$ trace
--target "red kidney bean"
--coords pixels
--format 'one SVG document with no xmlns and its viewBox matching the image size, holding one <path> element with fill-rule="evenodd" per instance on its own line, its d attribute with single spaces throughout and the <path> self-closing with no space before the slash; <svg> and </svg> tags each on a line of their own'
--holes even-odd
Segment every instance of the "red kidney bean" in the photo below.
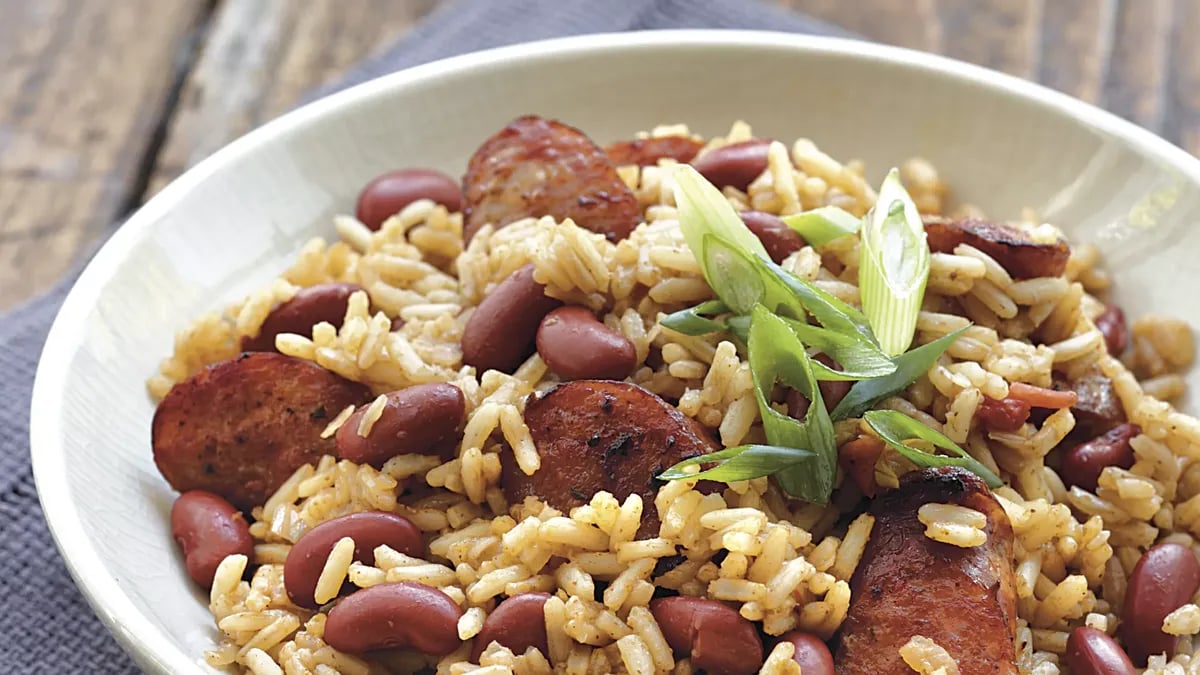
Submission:
<svg viewBox="0 0 1200 675">
<path fill-rule="evenodd" d="M 1162 543 L 1151 548 L 1141 557 L 1131 573 L 1126 591 L 1120 632 L 1131 660 L 1139 666 L 1144 666 L 1149 656 L 1165 652 L 1169 660 L 1174 654 L 1177 638 L 1162 631 L 1163 621 L 1168 614 L 1190 601 L 1200 587 L 1200 561 L 1190 548 L 1176 543 Z"/>
<path fill-rule="evenodd" d="M 995 399 L 985 396 L 979 407 L 977 412 L 982 422 L 989 430 L 1007 432 L 1014 432 L 1020 429 L 1029 418 L 1031 411 L 1031 406 L 1025 401 L 1008 397 L 1001 399 Z"/>
<path fill-rule="evenodd" d="M 480 655 L 494 641 L 509 649 L 515 654 L 523 654 L 530 646 L 539 649 L 543 655 L 548 655 L 547 636 L 543 608 L 550 595 L 542 592 L 528 592 L 513 596 L 503 601 L 486 619 L 474 643 L 471 660 L 478 664 Z"/>
<path fill-rule="evenodd" d="M 736 611 L 718 601 L 694 597 L 676 596 L 655 599 L 650 602 L 650 609 L 672 649 L 681 655 L 690 657 L 693 665 L 712 675 L 749 675 L 757 672 L 763 663 L 763 646 L 754 625 L 745 619 Z"/>
<path fill-rule="evenodd" d="M 487 295 L 471 315 L 465 327 L 462 339 L 463 362 L 473 366 L 481 373 L 489 369 L 510 373 L 535 351 L 535 340 L 541 320 L 551 311 L 561 306 L 561 302 L 544 294 L 545 287 L 533 280 L 533 265 L 529 264 L 519 269 Z"/>
<path fill-rule="evenodd" d="M 818 386 L 827 410 L 831 411 L 837 406 L 850 390 L 852 383 L 848 381 L 818 381 Z M 796 390 L 789 389 L 786 399 L 789 415 L 796 419 L 803 419 L 809 408 L 810 402 L 803 394 Z M 833 359 L 824 353 L 816 355 L 813 359 L 834 370 L 840 370 L 841 366 Z"/>
<path fill-rule="evenodd" d="M 1124 313 L 1117 305 L 1108 305 L 1105 310 L 1094 322 L 1097 328 L 1103 334 L 1108 353 L 1116 357 L 1122 356 L 1128 344 L 1128 329 Z"/>
<path fill-rule="evenodd" d="M 242 554 L 252 559 L 254 543 L 243 515 L 230 502 L 215 494 L 201 490 L 190 490 L 182 494 L 176 499 L 171 512 L 171 528 L 173 537 L 183 550 L 188 574 L 197 584 L 210 589 L 218 565 L 229 555 Z"/>
<path fill-rule="evenodd" d="M 451 212 L 462 210 L 462 191 L 457 181 L 438 171 L 427 169 L 403 169 L 382 174 L 368 183 L 359 194 L 356 210 L 357 218 L 372 230 L 378 230 L 387 219 L 418 199 L 429 199 L 444 206 Z"/>
<path fill-rule="evenodd" d="M 1103 632 L 1093 628 L 1082 626 L 1072 630 L 1067 642 L 1065 657 L 1065 662 L 1073 675 L 1136 675 L 1137 671 L 1128 656 L 1112 638 Z"/>
<path fill-rule="evenodd" d="M 409 648 L 431 656 L 445 656 L 460 646 L 457 624 L 462 612 L 453 599 L 438 589 L 415 582 L 397 582 L 382 584 L 359 590 L 340 601 L 329 611 L 323 638 L 334 649 L 353 654 L 360 654 L 381 649 Z"/>
<path fill-rule="evenodd" d="M 693 167 L 712 184 L 719 188 L 729 186 L 745 192 L 750 183 L 768 168 L 768 151 L 771 141 L 767 139 L 752 139 L 750 140 L 731 144 L 709 151 L 692 162 Z"/>
<path fill-rule="evenodd" d="M 1124 423 L 1089 441 L 1081 443 L 1066 451 L 1062 457 L 1059 473 L 1067 487 L 1076 486 L 1089 491 L 1095 491 L 1101 474 L 1106 467 L 1115 466 L 1125 469 L 1131 468 L 1135 459 L 1130 440 L 1142 432 L 1137 424 Z"/>
<path fill-rule="evenodd" d="M 804 247 L 806 243 L 803 237 L 777 216 L 764 212 L 750 210 L 740 212 L 740 217 L 747 227 L 755 234 L 765 247 L 770 258 L 776 263 L 780 263 L 790 255 Z"/>
<path fill-rule="evenodd" d="M 314 324 L 327 322 L 339 328 L 343 323 L 350 296 L 355 292 L 363 290 L 361 286 L 351 283 L 327 283 L 299 289 L 292 299 L 279 305 L 270 312 L 264 321 L 256 337 L 243 337 L 241 347 L 244 352 L 276 352 L 275 339 L 278 334 L 289 333 L 311 337 Z"/>
<path fill-rule="evenodd" d="M 637 353 L 633 343 L 620 333 L 609 328 L 595 317 L 586 307 L 566 306 L 552 311 L 543 318 L 536 335 L 537 351 L 552 371 L 565 381 L 585 379 L 623 380 L 631 374 L 637 363 Z"/>
<path fill-rule="evenodd" d="M 358 430 L 361 421 L 370 404 L 362 405 L 345 421 L 336 433 L 337 453 L 339 458 L 380 468 L 388 459 L 401 454 L 445 454 L 451 451 L 460 438 L 465 415 L 465 399 L 462 392 L 457 386 L 447 383 L 431 383 L 412 386 L 386 394 L 387 401 L 380 416 L 372 426 L 366 437 L 360 436 Z"/>
<path fill-rule="evenodd" d="M 406 518 L 396 514 L 378 511 L 370 511 L 348 514 L 323 523 L 304 534 L 289 551 L 284 564 L 284 584 L 289 597 L 297 606 L 315 609 L 319 606 L 314 597 L 314 591 L 327 559 L 335 544 L 343 537 L 351 537 L 355 543 L 354 560 L 373 566 L 375 547 L 386 545 L 399 552 L 414 557 L 424 557 L 425 546 L 421 531 Z"/>
<path fill-rule="evenodd" d="M 780 636 L 779 641 L 791 642 L 795 647 L 794 661 L 800 665 L 802 675 L 834 675 L 835 671 L 832 654 L 825 642 L 815 635 L 801 631 L 793 631 Z"/>
</svg>

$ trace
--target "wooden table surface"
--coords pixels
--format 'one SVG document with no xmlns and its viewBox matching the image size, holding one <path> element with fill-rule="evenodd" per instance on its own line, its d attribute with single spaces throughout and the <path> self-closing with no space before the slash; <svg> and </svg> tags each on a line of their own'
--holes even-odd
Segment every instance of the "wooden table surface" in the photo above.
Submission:
<svg viewBox="0 0 1200 675">
<path fill-rule="evenodd" d="M 419 20 L 446 0 L 0 0 L 0 310 L 17 304 L 46 289 L 123 216 L 175 176 L 232 139 L 288 109 L 305 92 L 404 35 Z M 1200 0 L 770 0 L 834 22 L 874 40 L 945 54 L 1038 81 L 1109 109 L 1159 133 L 1194 153 L 1200 148 Z"/>
</svg>

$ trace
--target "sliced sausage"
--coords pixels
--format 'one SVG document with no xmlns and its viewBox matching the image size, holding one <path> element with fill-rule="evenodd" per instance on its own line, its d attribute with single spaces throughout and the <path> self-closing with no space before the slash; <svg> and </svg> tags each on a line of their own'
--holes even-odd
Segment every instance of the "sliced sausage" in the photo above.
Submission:
<svg viewBox="0 0 1200 675">
<path fill-rule="evenodd" d="M 640 208 L 636 198 L 619 177 L 607 154 L 579 130 L 556 121 L 530 115 L 518 118 L 483 143 L 470 160 L 463 181 L 464 209 L 464 238 L 468 242 L 480 228 L 489 223 L 498 228 L 525 217 L 552 216 L 559 220 L 570 218 L 579 226 L 604 235 L 611 241 L 624 240 L 640 221 Z"/>
<path fill-rule="evenodd" d="M 660 525 L 653 499 L 660 483 L 655 476 L 680 461 L 720 449 L 695 422 L 649 391 L 632 384 L 610 381 L 578 380 L 558 386 L 526 406 L 525 419 L 541 459 L 541 466 L 532 476 L 524 475 L 508 452 L 502 453 L 503 468 L 502 483 L 509 502 L 515 504 L 532 494 L 563 512 L 588 502 L 597 491 L 608 491 L 621 501 L 631 494 L 639 494 L 643 501 L 643 514 L 639 537 L 656 536 Z"/>
<path fill-rule="evenodd" d="M 840 675 L 872 675 L 909 672 L 898 651 L 914 635 L 923 635 L 943 647 L 957 660 L 961 675 L 1017 675 L 1014 645 L 1017 613 L 1014 570 L 1012 566 L 1013 532 L 1004 510 L 979 477 L 958 467 L 941 467 L 912 472 L 902 478 L 900 487 L 873 500 L 871 510 L 877 519 L 861 561 L 851 580 L 852 601 L 841 630 L 836 661 Z M 962 548 L 928 539 L 916 514 L 921 505 L 932 502 L 962 505 L 985 514 L 987 542 L 977 547 Z"/>
<path fill-rule="evenodd" d="M 452 178 L 436 170 L 413 168 L 393 171 L 380 175 L 367 184 L 360 193 L 356 208 L 357 218 L 371 230 L 379 230 L 386 220 L 417 200 L 428 199 L 442 205 L 452 212 L 461 210 L 462 196 L 459 184 Z"/>
<path fill-rule="evenodd" d="M 692 162 L 693 168 L 717 188 L 732 187 L 744 192 L 753 181 L 768 168 L 768 153 L 771 141 L 767 139 L 752 139 L 746 141 L 730 144 L 709 151 Z"/>
<path fill-rule="evenodd" d="M 703 146 L 703 142 L 684 136 L 668 136 L 662 137 L 629 140 L 616 142 L 606 147 L 605 152 L 615 166 L 635 165 L 640 166 L 655 166 L 660 159 L 669 158 L 681 163 L 689 163 Z"/>
<path fill-rule="evenodd" d="M 152 423 L 152 443 L 155 462 L 165 479 L 178 491 L 201 489 L 217 494 L 244 511 L 263 503 L 300 465 L 317 462 L 322 455 L 335 453 L 335 440 L 319 438 L 327 423 L 345 407 L 364 403 L 371 394 L 365 386 L 347 380 L 311 362 L 277 353 L 252 353 L 212 365 L 173 387 L 159 404 Z"/>
<path fill-rule="evenodd" d="M 360 286 L 352 283 L 326 283 L 300 289 L 292 299 L 279 305 L 270 312 L 260 328 L 259 334 L 253 337 L 247 336 L 243 338 L 241 348 L 247 352 L 275 352 L 275 336 L 286 333 L 296 334 L 311 338 L 314 325 L 325 321 L 337 328 L 342 327 L 351 294 L 364 289 Z"/>
<path fill-rule="evenodd" d="M 803 237 L 777 216 L 764 212 L 748 210 L 740 212 L 740 216 L 744 223 L 758 238 L 763 244 L 770 258 L 776 263 L 782 263 L 788 256 L 804 247 L 806 243 Z"/>
<path fill-rule="evenodd" d="M 487 369 L 510 373 L 535 351 L 535 341 L 541 321 L 547 314 L 562 305 L 561 301 L 544 295 L 545 287 L 533 280 L 534 266 L 527 264 L 515 272 L 487 295 L 471 315 L 464 329 L 462 340 L 463 363 L 476 368 L 481 375 Z"/>
<path fill-rule="evenodd" d="M 855 438 L 845 443 L 838 448 L 838 458 L 840 466 L 866 497 L 873 498 L 878 490 L 878 485 L 875 478 L 875 468 L 879 458 L 885 448 L 884 442 L 878 438 L 865 434 L 861 434 Z"/>
<path fill-rule="evenodd" d="M 1071 252 L 1068 246 L 1061 238 L 1053 244 L 1035 243 L 1019 230 L 1010 225 L 974 219 L 955 220 L 936 216 L 926 216 L 924 222 L 930 248 L 933 252 L 950 253 L 960 244 L 966 243 L 994 258 L 1012 276 L 1018 279 L 1062 276 Z"/>
<path fill-rule="evenodd" d="M 1093 368 L 1073 380 L 1056 379 L 1055 388 L 1072 391 L 1077 394 L 1077 400 L 1071 409 L 1076 421 L 1075 430 L 1088 436 L 1099 435 L 1126 421 L 1124 409 L 1115 391 L 1112 381 L 1097 368 Z"/>
<path fill-rule="evenodd" d="M 564 380 L 591 379 L 621 380 L 629 376 L 637 365 L 637 352 L 633 343 L 622 334 L 609 328 L 584 307 L 568 306 L 551 311 L 542 321 L 536 336 L 537 351 L 552 371 Z"/>
<path fill-rule="evenodd" d="M 359 434 L 359 426 L 370 404 L 363 405 L 345 421 L 336 434 L 337 456 L 359 464 L 369 464 L 377 468 L 396 455 L 405 454 L 451 454 L 461 436 L 465 413 L 465 398 L 461 390 L 453 384 L 439 382 L 416 385 L 387 394 L 387 401 L 380 415 L 365 437 Z"/>
</svg>

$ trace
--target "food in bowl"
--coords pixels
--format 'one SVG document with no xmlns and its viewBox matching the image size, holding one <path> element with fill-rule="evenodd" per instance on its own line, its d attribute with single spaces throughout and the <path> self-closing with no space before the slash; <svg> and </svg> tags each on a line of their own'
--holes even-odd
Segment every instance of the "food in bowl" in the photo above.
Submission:
<svg viewBox="0 0 1200 675">
<path fill-rule="evenodd" d="M 206 661 L 248 672 L 785 673 L 1117 673 L 1188 665 L 1200 627 L 1200 565 L 1191 531 L 1200 525 L 1200 487 L 1188 462 L 1200 448 L 1200 423 L 1173 408 L 1194 350 L 1189 327 L 1165 316 L 1126 317 L 1104 299 L 1111 281 L 1092 246 L 1069 246 L 1059 231 L 1028 213 L 1015 222 L 992 222 L 965 205 L 951 213 L 946 183 L 926 161 L 911 159 L 874 190 L 859 163 L 841 164 L 803 138 L 790 145 L 758 137 L 743 123 L 710 140 L 673 125 L 603 148 L 562 122 L 526 115 L 487 139 L 468 163 L 462 183 L 425 169 L 402 169 L 364 187 L 354 216 L 336 218 L 337 243 L 314 239 L 272 285 L 184 330 L 148 388 L 159 402 L 151 436 L 156 464 L 179 496 L 171 520 L 190 577 L 206 590 L 221 638 Z"/>
</svg>

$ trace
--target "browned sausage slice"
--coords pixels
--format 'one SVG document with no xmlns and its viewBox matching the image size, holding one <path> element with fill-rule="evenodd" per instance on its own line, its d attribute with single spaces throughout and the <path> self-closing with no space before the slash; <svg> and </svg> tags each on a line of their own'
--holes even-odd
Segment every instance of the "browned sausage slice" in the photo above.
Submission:
<svg viewBox="0 0 1200 675">
<path fill-rule="evenodd" d="M 957 467 L 943 467 L 910 473 L 901 480 L 901 487 L 874 500 L 871 509 L 877 520 L 861 561 L 851 580 L 852 601 L 841 631 L 836 661 L 838 675 L 873 675 L 910 672 L 898 650 L 915 635 L 927 637 L 946 649 L 958 662 L 960 675 L 1015 675 L 1016 591 L 1012 564 L 1013 532 L 1004 510 L 977 476 Z M 957 504 L 979 511 L 987 517 L 987 541 L 982 545 L 966 549 L 928 539 L 916 513 L 921 505 L 932 502 Z"/>
<path fill-rule="evenodd" d="M 621 501 L 631 494 L 639 494 L 643 500 L 643 519 L 638 538 L 657 536 L 659 521 L 653 498 L 660 483 L 654 477 L 679 461 L 720 449 L 692 420 L 654 394 L 636 385 L 614 381 L 578 380 L 557 386 L 539 399 L 528 402 L 524 417 L 541 458 L 541 468 L 531 476 L 524 475 L 507 452 L 502 455 L 504 461 L 503 488 L 511 504 L 533 495 L 562 511 L 587 503 L 596 492 L 608 491 Z"/>
<path fill-rule="evenodd" d="M 951 253 L 955 247 L 962 243 L 968 244 L 990 255 L 1016 279 L 1062 276 L 1070 253 L 1068 245 L 1061 238 L 1053 244 L 1034 243 L 1023 233 L 1010 225 L 974 219 L 955 220 L 933 216 L 926 216 L 924 222 L 930 248 L 933 252 Z"/>
<path fill-rule="evenodd" d="M 371 394 L 365 386 L 344 379 L 311 362 L 273 353 L 250 353 L 209 366 L 187 380 L 175 385 L 157 407 L 152 426 L 152 443 L 155 461 L 164 478 L 178 491 L 201 489 L 220 495 L 244 511 L 261 504 L 301 465 L 319 460 L 323 454 L 335 454 L 335 440 L 319 438 L 327 423 L 347 406 L 364 403 Z"/>
<path fill-rule="evenodd" d="M 470 160 L 463 181 L 464 207 L 464 238 L 468 242 L 480 228 L 489 223 L 498 228 L 525 217 L 552 216 L 559 220 L 570 218 L 578 225 L 615 241 L 626 238 L 640 220 L 640 209 L 636 198 L 618 176 L 607 154 L 579 130 L 558 122 L 531 115 L 518 118 L 483 143 Z"/>
<path fill-rule="evenodd" d="M 701 142 L 685 136 L 665 136 L 616 142 L 608 146 L 605 150 L 613 164 L 617 166 L 633 165 L 642 166 L 655 166 L 659 159 L 668 158 L 673 159 L 680 163 L 690 162 L 703 146 Z"/>
<path fill-rule="evenodd" d="M 1111 380 L 1100 371 L 1098 367 L 1093 367 L 1073 380 L 1055 379 L 1055 389 L 1076 391 L 1078 398 L 1077 402 L 1071 409 L 1076 421 L 1075 431 L 1090 437 L 1101 434 L 1116 426 L 1125 422 L 1126 418 L 1122 404 L 1117 396 Z"/>
</svg>

